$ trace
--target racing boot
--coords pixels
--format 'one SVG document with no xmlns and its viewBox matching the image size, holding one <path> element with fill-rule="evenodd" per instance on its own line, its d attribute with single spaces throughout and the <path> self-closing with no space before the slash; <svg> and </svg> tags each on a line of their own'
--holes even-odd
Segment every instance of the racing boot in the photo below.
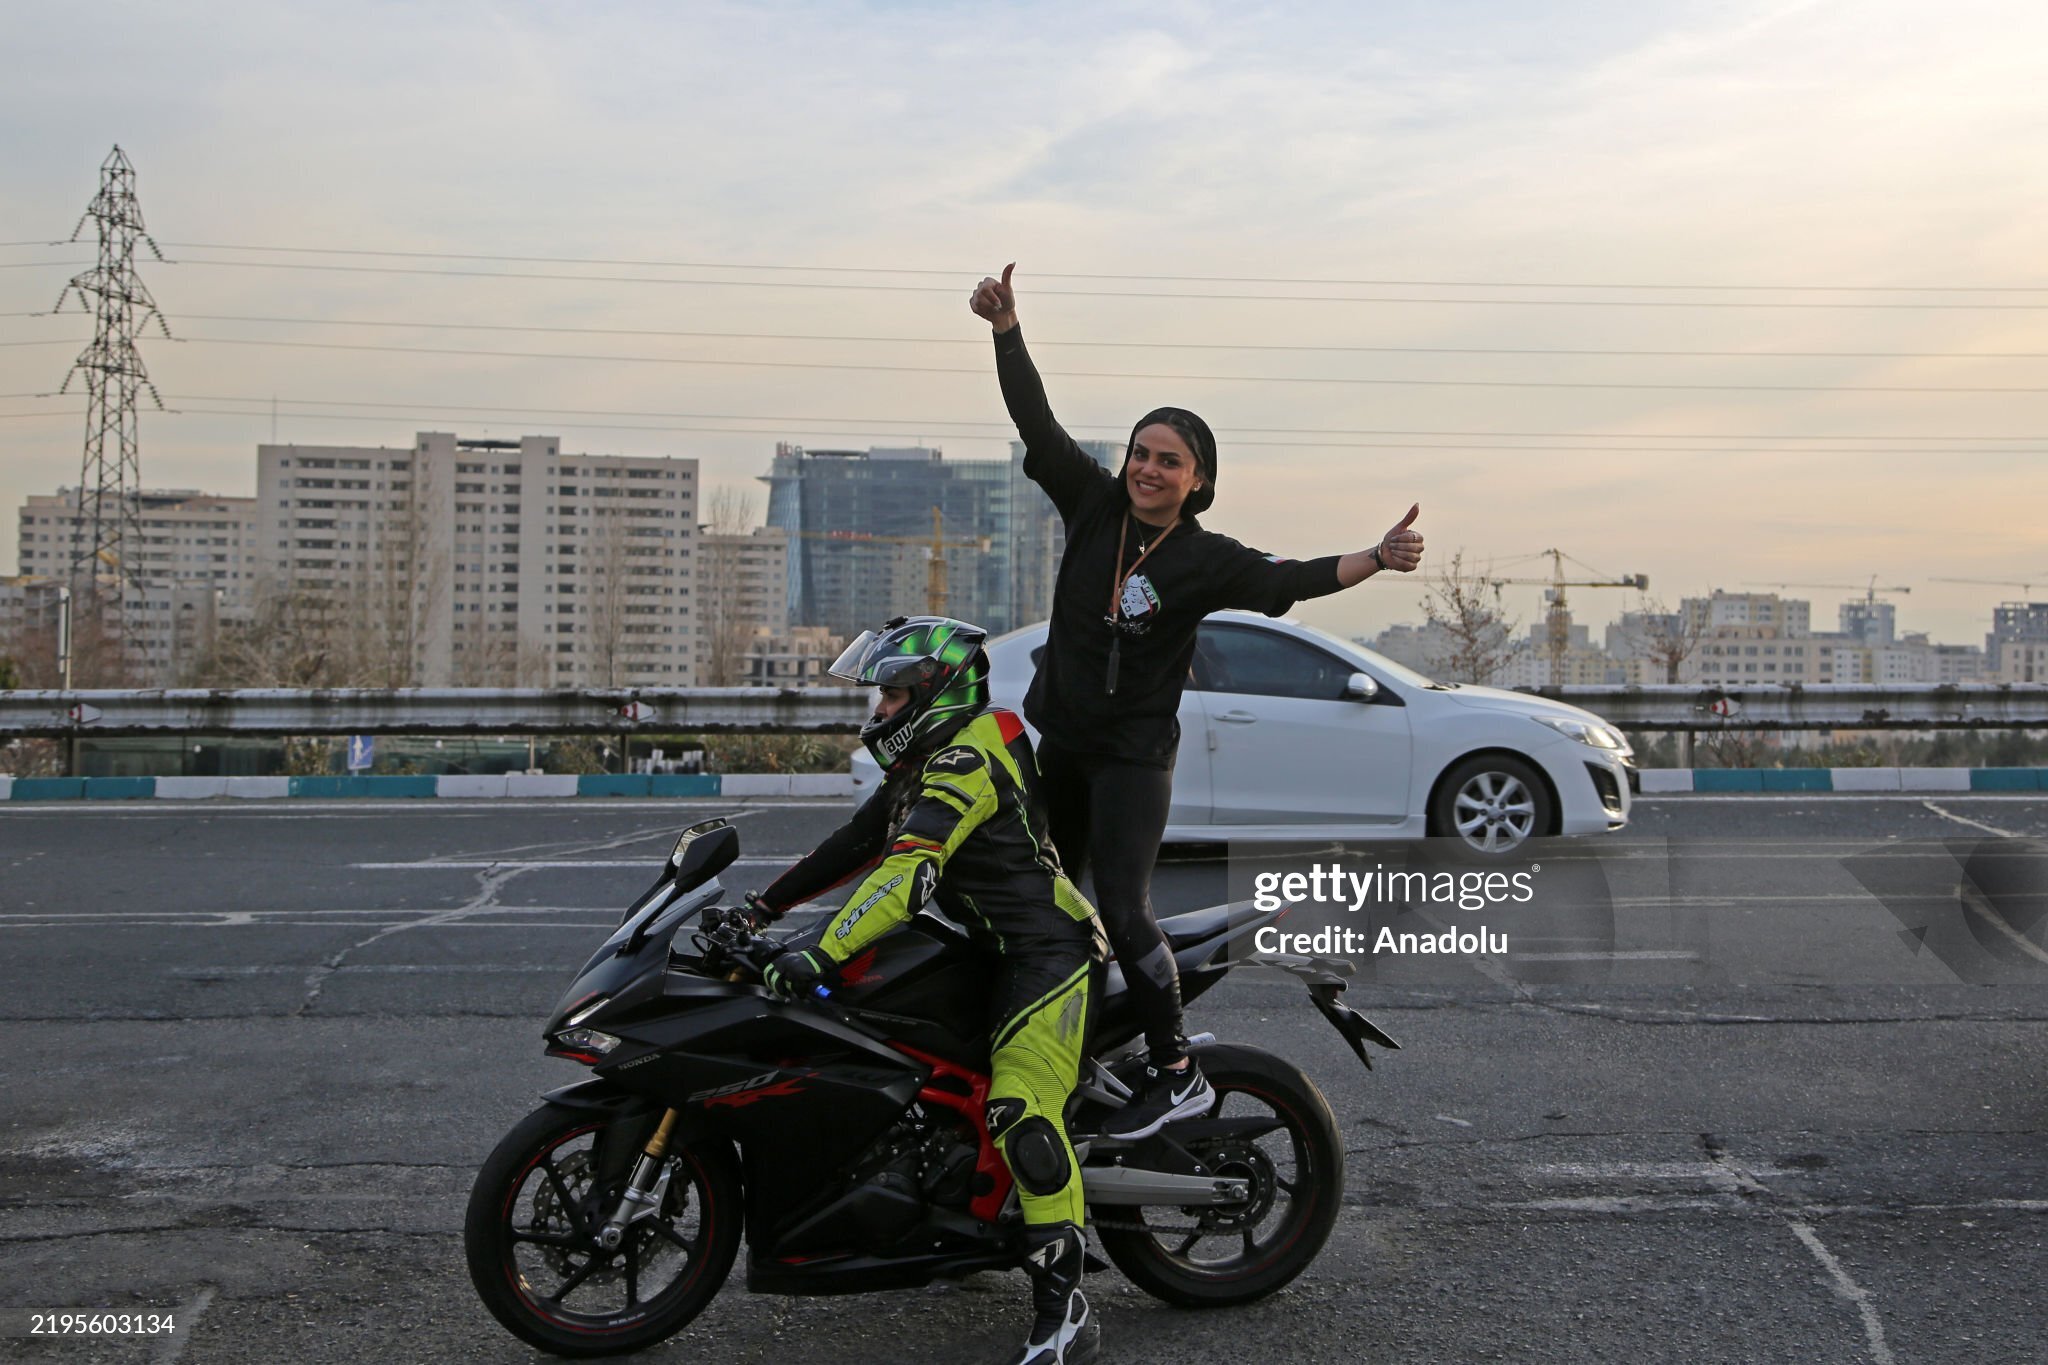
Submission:
<svg viewBox="0 0 2048 1365">
<path fill-rule="evenodd" d="M 1025 1229 L 1025 1269 L 1032 1279 L 1032 1299 L 1036 1317 L 1025 1344 L 1010 1365 L 1086 1365 L 1097 1360 L 1099 1352 L 1099 1328 L 1080 1288 L 1086 1256 L 1086 1242 L 1080 1228 L 1070 1221 Z"/>
</svg>

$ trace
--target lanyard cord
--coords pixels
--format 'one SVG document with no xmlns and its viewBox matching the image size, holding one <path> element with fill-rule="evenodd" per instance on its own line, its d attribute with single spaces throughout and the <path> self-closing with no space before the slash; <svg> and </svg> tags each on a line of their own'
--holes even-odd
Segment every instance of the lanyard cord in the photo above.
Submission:
<svg viewBox="0 0 2048 1365">
<path fill-rule="evenodd" d="M 1144 562 L 1179 524 L 1178 517 L 1165 528 L 1149 547 L 1145 547 L 1127 572 L 1121 566 L 1126 548 L 1129 524 L 1132 518 L 1128 512 L 1120 525 L 1119 544 L 1112 574 L 1112 589 L 1106 620 L 1114 626 L 1118 617 L 1120 599 L 1131 577 L 1135 576 Z"/>
</svg>

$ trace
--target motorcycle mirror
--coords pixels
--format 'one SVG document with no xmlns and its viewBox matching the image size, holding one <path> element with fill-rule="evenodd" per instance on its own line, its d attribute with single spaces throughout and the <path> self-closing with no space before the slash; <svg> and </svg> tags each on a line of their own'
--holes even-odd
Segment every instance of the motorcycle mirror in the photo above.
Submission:
<svg viewBox="0 0 2048 1365">
<path fill-rule="evenodd" d="M 739 850 L 738 831 L 725 819 L 721 817 L 694 824 L 683 831 L 670 857 L 676 882 L 687 887 L 695 885 L 715 875 L 734 861 Z"/>
</svg>

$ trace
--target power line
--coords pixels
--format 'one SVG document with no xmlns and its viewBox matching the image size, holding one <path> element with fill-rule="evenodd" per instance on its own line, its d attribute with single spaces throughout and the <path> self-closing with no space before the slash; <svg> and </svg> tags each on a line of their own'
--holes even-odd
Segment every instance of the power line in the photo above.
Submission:
<svg viewBox="0 0 2048 1365">
<path fill-rule="evenodd" d="M 1648 440 L 1806 442 L 1887 442 L 1910 441 L 2003 442 L 2048 442 L 2048 435 L 2006 436 L 1966 435 L 1938 435 L 1746 433 L 1627 433 L 1239 426 L 1235 430 L 1290 435 L 1358 435 L 1412 437 L 1643 441 Z M 487 406 L 437 403 L 429 405 L 437 410 L 539 416 L 616 416 L 713 421 L 801 421 L 866 423 L 913 429 L 928 425 L 980 426 L 1014 431 L 1010 422 L 922 417 L 898 418 L 865 418 L 838 416 L 798 418 L 785 414 L 710 414 L 636 410 Z M 170 401 L 233 402 L 272 405 L 391 408 L 420 405 L 325 398 L 293 399 L 265 396 L 173 395 Z M 1126 431 L 1127 427 L 1102 424 L 1076 424 L 1072 429 Z M 15 394 L 0 398 L 29 398 L 49 395 Z"/>
<path fill-rule="evenodd" d="M 1831 359 L 1977 359 L 2016 360 L 2048 359 L 2048 352 L 1757 351 L 1701 350 L 1388 346 L 1259 343 L 1038 339 L 1033 344 L 1042 347 L 1360 354 L 1551 356 L 1634 358 Z M 385 319 L 334 319 L 282 316 L 181 314 L 173 315 L 181 322 L 228 322 L 262 324 L 577 335 L 661 337 L 683 339 L 816 342 L 829 343 L 941 345 L 988 347 L 984 337 L 907 337 L 680 330 L 668 329 L 573 327 L 532 324 L 501 324 Z M 44 317 L 48 313 L 0 313 L 0 317 Z"/>
<path fill-rule="evenodd" d="M 1681 283 L 1610 283 L 1478 280 L 1356 279 L 1188 274 L 1135 274 L 1033 271 L 1032 278 L 1169 282 L 1280 284 L 1307 286 L 1371 287 L 1512 288 L 1719 291 L 1830 292 L 2048 292 L 2048 285 L 2027 286 L 1947 285 L 1820 285 Z M 777 263 L 759 264 L 707 261 L 672 261 L 538 255 L 521 255 L 172 242 L 173 249 L 185 249 L 379 257 L 659 268 L 928 275 L 960 279 L 974 278 L 974 270 L 925 267 L 839 266 Z M 24 246 L 44 243 L 9 243 Z"/>
<path fill-rule="evenodd" d="M 1749 301 L 1377 297 L 1079 289 L 1037 289 L 1033 296 L 1047 296 L 1350 304 L 1719 309 L 1896 310 L 2048 311 L 2048 303 Z M 666 277 L 573 274 L 283 262 L 210 260 L 186 258 L 173 263 L 186 266 L 587 283 L 609 283 L 672 286 L 896 292 L 957 293 L 955 286 L 803 281 L 678 279 Z"/>
<path fill-rule="evenodd" d="M 2048 394 L 2048 386 L 1901 386 L 1481 380 L 1334 376 L 1330 377 L 1184 374 L 1126 372 L 1044 371 L 1047 377 L 1181 383 L 1269 383 L 1387 387 L 1665 391 L 1968 394 Z M 179 339 L 185 343 L 271 348 L 312 349 L 395 354 L 740 368 L 807 369 L 892 373 L 989 375 L 989 367 L 907 366 L 852 362 L 795 361 L 506 351 L 445 347 L 406 347 L 377 344 L 186 336 Z"/>
<path fill-rule="evenodd" d="M 1309 449 L 1362 449 L 1407 451 L 1412 453 L 1441 452 L 1694 455 L 1784 454 L 1771 448 L 1654 448 L 1503 445 L 1417 445 L 1405 442 L 1372 442 L 1335 440 L 1291 441 L 1231 436 L 1232 448 Z M 780 427 L 743 427 L 700 424 L 671 424 L 659 425 L 580 421 L 567 424 L 578 429 L 661 433 L 736 434 L 755 436 L 830 435 L 835 430 L 869 440 L 886 435 L 911 435 L 940 439 L 978 439 L 976 434 L 934 430 L 955 423 L 911 423 L 857 434 L 841 427 L 813 433 L 792 430 L 795 425 L 822 425 L 829 419 L 785 419 Z M 1833 448 L 1798 452 L 1805 455 L 1906 455 L 2012 453 L 2034 454 L 2048 452 L 1997 452 L 1903 448 Z M 283 415 L 308 420 L 390 423 L 431 419 L 399 413 L 331 413 L 296 411 Z M 217 415 L 270 421 L 269 411 L 180 407 L 171 410 L 172 415 Z"/>
</svg>

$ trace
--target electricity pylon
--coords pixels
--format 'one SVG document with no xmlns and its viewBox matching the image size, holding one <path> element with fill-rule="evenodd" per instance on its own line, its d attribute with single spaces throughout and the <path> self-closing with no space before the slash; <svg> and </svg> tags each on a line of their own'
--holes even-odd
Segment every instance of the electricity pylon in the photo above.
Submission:
<svg viewBox="0 0 2048 1365">
<path fill-rule="evenodd" d="M 56 312 L 75 294 L 82 309 L 95 314 L 95 336 L 68 373 L 61 391 L 83 372 L 87 391 L 87 417 L 70 566 L 74 599 L 85 621 L 118 636 L 125 657 L 136 643 L 136 624 L 122 602 L 139 587 L 137 568 L 141 547 L 138 523 L 140 494 L 138 397 L 145 389 L 160 410 L 163 406 L 136 347 L 137 335 L 153 321 L 168 339 L 168 327 L 134 267 L 137 242 L 145 242 L 159 261 L 164 257 L 146 231 L 135 191 L 135 170 L 117 144 L 101 167 L 100 189 L 69 238 L 76 242 L 89 220 L 97 226 L 98 260 L 93 268 L 72 278 L 57 300 Z"/>
</svg>

